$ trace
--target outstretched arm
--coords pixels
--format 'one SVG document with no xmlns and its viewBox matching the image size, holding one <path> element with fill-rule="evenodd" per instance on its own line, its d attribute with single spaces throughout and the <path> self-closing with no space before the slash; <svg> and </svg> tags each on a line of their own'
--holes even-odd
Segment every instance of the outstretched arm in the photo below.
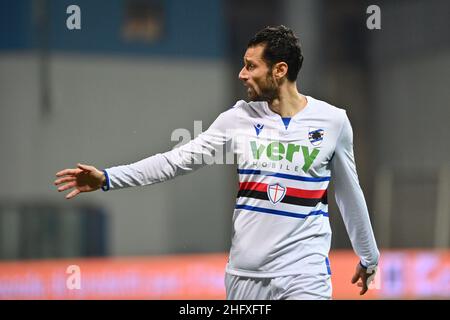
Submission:
<svg viewBox="0 0 450 320">
<path fill-rule="evenodd" d="M 105 169 L 109 177 L 110 189 L 116 189 L 153 184 L 169 180 L 179 175 L 183 175 L 192 172 L 208 163 L 203 160 L 214 157 L 217 152 L 221 150 L 230 138 L 228 127 L 230 124 L 230 115 L 228 111 L 221 114 L 208 129 L 197 137 L 186 144 L 164 153 L 160 153 L 131 164 L 118 166 Z"/>
<path fill-rule="evenodd" d="M 55 182 L 56 185 L 66 184 L 59 187 L 57 191 L 62 191 L 74 188 L 65 198 L 70 199 L 82 192 L 89 192 L 97 190 L 104 186 L 104 190 L 125 188 L 130 187 L 147 185 L 165 181 L 173 178 L 177 176 L 191 172 L 207 164 L 204 160 L 205 157 L 214 157 L 217 151 L 221 150 L 227 142 L 231 139 L 230 128 L 233 122 L 233 115 L 232 108 L 220 115 L 208 129 L 197 137 L 186 144 L 164 153 L 160 153 L 131 164 L 112 167 L 101 171 L 92 166 L 80 165 L 75 169 L 66 169 L 56 173 L 59 178 Z"/>
<path fill-rule="evenodd" d="M 345 114 L 345 117 L 339 138 L 337 142 L 335 153 L 331 162 L 332 177 L 334 181 L 336 201 L 342 216 L 353 247 L 356 253 L 360 258 L 360 263 L 356 268 L 352 283 L 356 283 L 360 278 L 363 282 L 358 285 L 362 287 L 360 294 L 364 294 L 367 290 L 369 282 L 373 277 L 375 271 L 371 272 L 374 266 L 378 265 L 379 253 L 374 236 L 364 195 L 360 186 L 357 174 L 353 150 L 353 134 L 350 122 Z"/>
</svg>

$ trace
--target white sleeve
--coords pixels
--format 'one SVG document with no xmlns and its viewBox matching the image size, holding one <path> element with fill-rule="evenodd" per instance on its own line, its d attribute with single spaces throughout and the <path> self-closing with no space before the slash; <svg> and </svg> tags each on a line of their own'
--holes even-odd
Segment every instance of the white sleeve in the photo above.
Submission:
<svg viewBox="0 0 450 320">
<path fill-rule="evenodd" d="M 207 130 L 194 139 L 183 145 L 164 153 L 159 153 L 137 162 L 131 164 L 112 167 L 105 170 L 107 174 L 107 180 L 109 184 L 109 189 L 117 189 L 138 186 L 142 186 L 162 182 L 193 171 L 207 164 L 211 163 L 214 156 L 217 151 L 222 150 L 227 141 L 231 139 L 229 127 L 230 123 L 231 109 L 219 115 L 219 116 Z"/>
<path fill-rule="evenodd" d="M 332 177 L 334 181 L 336 201 L 342 216 L 353 247 L 356 253 L 360 257 L 362 265 L 367 266 L 378 264 L 379 253 L 370 221 L 368 211 L 363 192 L 360 186 L 357 173 L 353 150 L 353 131 L 349 120 L 346 114 L 344 121 L 337 143 L 334 156 L 331 162 Z"/>
</svg>

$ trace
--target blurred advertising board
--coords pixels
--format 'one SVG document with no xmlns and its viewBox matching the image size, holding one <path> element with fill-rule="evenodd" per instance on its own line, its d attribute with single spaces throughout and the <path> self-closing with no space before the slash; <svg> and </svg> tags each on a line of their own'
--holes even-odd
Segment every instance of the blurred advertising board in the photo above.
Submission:
<svg viewBox="0 0 450 320">
<path fill-rule="evenodd" d="M 227 254 L 195 254 L 148 257 L 127 257 L 115 258 L 14 261 L 0 263 L 0 299 L 194 299 L 224 299 L 224 269 L 227 259 Z M 349 250 L 333 250 L 330 255 L 334 299 L 450 299 L 450 251 L 410 250 L 401 250 L 383 251 L 378 273 L 371 290 L 364 297 L 358 294 L 360 289 L 350 282 L 358 260 L 355 254 Z"/>
</svg>

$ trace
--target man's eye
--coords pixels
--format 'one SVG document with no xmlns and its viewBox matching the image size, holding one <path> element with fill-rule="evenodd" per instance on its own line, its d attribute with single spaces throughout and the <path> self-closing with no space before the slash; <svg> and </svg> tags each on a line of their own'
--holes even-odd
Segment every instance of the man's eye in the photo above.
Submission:
<svg viewBox="0 0 450 320">
<path fill-rule="evenodd" d="M 251 64 L 247 66 L 247 69 L 252 70 L 250 69 L 254 69 L 254 65 Z"/>
</svg>

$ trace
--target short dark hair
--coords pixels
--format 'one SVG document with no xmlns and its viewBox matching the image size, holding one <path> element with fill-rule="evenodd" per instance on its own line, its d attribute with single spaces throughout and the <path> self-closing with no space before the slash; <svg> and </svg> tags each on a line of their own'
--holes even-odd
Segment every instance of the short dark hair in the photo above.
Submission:
<svg viewBox="0 0 450 320">
<path fill-rule="evenodd" d="M 292 82 L 296 81 L 299 72 L 302 66 L 303 61 L 303 57 L 299 40 L 295 35 L 292 30 L 283 25 L 272 27 L 268 26 L 257 33 L 248 43 L 248 47 L 253 47 L 259 45 L 265 45 L 263 56 L 263 60 L 268 64 L 270 68 L 275 64 L 279 62 L 285 62 L 288 66 L 287 79 Z"/>
</svg>

